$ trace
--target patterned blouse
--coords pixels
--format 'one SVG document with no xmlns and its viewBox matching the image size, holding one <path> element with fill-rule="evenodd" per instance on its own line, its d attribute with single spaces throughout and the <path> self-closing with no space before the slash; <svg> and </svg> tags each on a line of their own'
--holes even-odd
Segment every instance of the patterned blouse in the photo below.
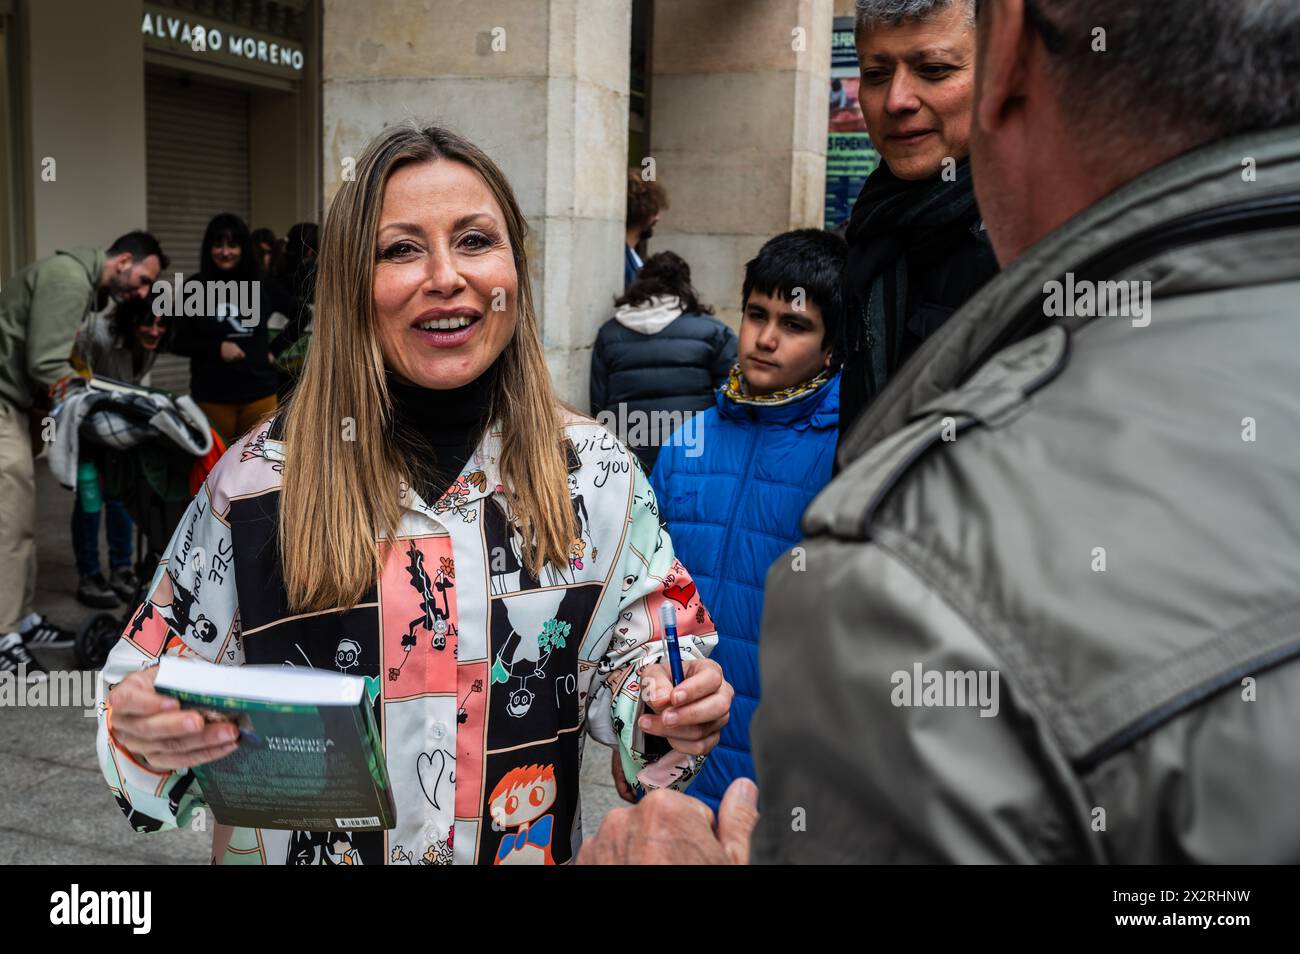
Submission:
<svg viewBox="0 0 1300 954">
<path fill-rule="evenodd" d="M 568 488 L 578 526 L 567 568 L 546 567 L 535 578 L 520 559 L 520 540 L 496 466 L 500 431 L 490 430 L 445 495 L 429 506 L 409 487 L 394 488 L 404 506 L 398 532 L 373 587 L 355 607 L 304 614 L 289 613 L 275 539 L 284 448 L 269 424 L 238 442 L 222 457 L 180 521 L 142 603 L 104 666 L 107 686 L 154 664 L 165 653 L 231 666 L 251 664 L 314 668 L 365 677 L 381 735 L 396 808 L 397 826 L 389 831 L 294 831 L 216 827 L 213 859 L 222 863 L 381 864 L 565 863 L 575 857 L 581 843 L 579 772 L 584 732 L 620 751 L 625 775 L 639 787 L 685 787 L 704 762 L 646 740 L 638 726 L 640 668 L 663 657 L 658 607 L 673 602 L 684 656 L 703 657 L 716 645 L 715 628 L 673 546 L 644 473 L 623 445 L 592 421 L 562 412 L 569 448 Z M 101 768 L 119 805 L 137 831 L 187 826 L 204 801 L 193 771 L 155 772 L 133 759 L 111 736 L 111 712 L 101 705 L 97 748 Z"/>
</svg>

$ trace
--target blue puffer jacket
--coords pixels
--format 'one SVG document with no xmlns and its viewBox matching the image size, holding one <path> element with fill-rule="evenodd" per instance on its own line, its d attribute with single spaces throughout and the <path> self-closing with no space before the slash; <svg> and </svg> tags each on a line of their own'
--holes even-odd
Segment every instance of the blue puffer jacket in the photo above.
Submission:
<svg viewBox="0 0 1300 954">
<path fill-rule="evenodd" d="M 754 778 L 749 735 L 750 720 L 759 700 L 758 644 L 765 579 L 771 562 L 801 539 L 799 523 L 806 506 L 830 479 L 837 438 L 840 376 L 836 375 L 829 383 L 799 401 L 772 407 L 735 403 L 718 390 L 715 407 L 703 413 L 697 457 L 686 456 L 692 450 L 685 441 L 663 447 L 650 479 L 679 558 L 690 572 L 718 630 L 719 642 L 711 658 L 719 662 L 736 693 L 729 723 L 722 729 L 721 740 L 688 791 L 715 809 L 729 783 L 740 776 Z"/>
</svg>

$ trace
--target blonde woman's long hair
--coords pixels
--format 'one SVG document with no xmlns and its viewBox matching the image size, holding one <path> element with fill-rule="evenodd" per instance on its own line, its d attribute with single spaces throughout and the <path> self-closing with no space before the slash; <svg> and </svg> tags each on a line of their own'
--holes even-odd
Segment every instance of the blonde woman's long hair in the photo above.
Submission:
<svg viewBox="0 0 1300 954">
<path fill-rule="evenodd" d="M 313 338 L 303 372 L 285 409 L 283 434 L 286 445 L 277 536 L 290 611 L 301 613 L 355 605 L 373 584 L 385 554 L 379 537 L 394 538 L 400 519 L 399 485 L 412 477 L 412 467 L 389 436 L 393 418 L 372 298 L 379 218 L 387 180 L 398 167 L 436 159 L 460 162 L 479 173 L 503 211 L 517 273 L 516 328 L 500 358 L 489 418 L 502 428 L 498 467 L 523 544 L 524 561 L 536 577 L 544 564 L 566 568 L 576 523 L 567 487 L 567 465 L 559 409 L 542 350 L 529 279 L 525 242 L 527 226 L 508 181 L 495 163 L 474 144 L 444 128 L 403 126 L 387 129 L 370 143 L 355 166 L 355 179 L 343 182 L 327 212 L 318 258 Z"/>
</svg>

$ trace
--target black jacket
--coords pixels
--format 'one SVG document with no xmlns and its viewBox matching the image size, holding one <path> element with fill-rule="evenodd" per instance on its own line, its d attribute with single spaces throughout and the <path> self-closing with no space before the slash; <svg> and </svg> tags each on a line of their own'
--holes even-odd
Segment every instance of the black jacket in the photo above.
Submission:
<svg viewBox="0 0 1300 954">
<path fill-rule="evenodd" d="M 841 393 L 841 443 L 862 411 L 920 345 L 998 272 L 997 262 L 974 202 L 965 159 L 958 182 L 945 185 L 922 182 L 904 183 L 892 177 L 883 163 L 862 190 L 846 237 L 850 245 L 850 266 L 845 268 L 844 295 L 847 322 L 866 323 L 865 308 L 871 291 L 873 274 L 890 260 L 890 248 L 900 248 L 907 265 L 907 283 L 902 334 L 895 341 L 892 327 L 885 327 L 885 341 L 872 340 L 864 349 L 846 355 Z M 907 218 L 910 203 L 919 204 L 943 188 L 950 192 L 946 207 L 931 213 L 932 222 L 894 225 L 895 220 Z M 871 361 L 871 348 L 881 348 L 886 355 L 884 380 L 876 380 Z M 892 212 L 880 210 L 887 201 L 897 206 Z"/>
<path fill-rule="evenodd" d="M 279 312 L 293 319 L 297 305 L 279 284 L 263 280 L 258 283 L 260 301 L 257 322 L 245 327 L 245 319 L 227 312 L 225 317 L 212 314 L 189 316 L 180 315 L 173 320 L 175 331 L 169 350 L 191 358 L 191 396 L 198 401 L 227 404 L 245 404 L 277 393 L 278 381 L 275 366 L 270 362 L 267 321 L 272 313 Z M 232 341 L 244 351 L 245 358 L 229 363 L 222 360 L 220 352 L 223 341 Z"/>
<path fill-rule="evenodd" d="M 715 318 L 698 314 L 681 314 L 665 326 L 654 319 L 654 308 L 624 309 L 601 327 L 593 348 L 590 381 L 590 400 L 593 417 L 606 410 L 620 420 L 619 405 L 626 405 L 625 413 L 663 411 L 701 411 L 714 405 L 714 389 L 724 381 L 737 359 L 737 338 L 733 331 Z M 656 445 L 636 446 L 635 442 L 627 441 L 649 473 L 659 453 Z"/>
</svg>

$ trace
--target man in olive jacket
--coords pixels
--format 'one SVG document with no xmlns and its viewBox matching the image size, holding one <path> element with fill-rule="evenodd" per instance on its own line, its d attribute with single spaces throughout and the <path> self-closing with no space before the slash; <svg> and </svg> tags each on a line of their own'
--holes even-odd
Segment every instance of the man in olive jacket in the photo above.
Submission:
<svg viewBox="0 0 1300 954">
<path fill-rule="evenodd" d="M 977 196 L 1004 271 L 922 346 L 858 423 L 842 448 L 842 473 L 807 510 L 802 545 L 776 561 L 768 577 L 761 660 L 764 697 L 753 724 L 762 814 L 754 828 L 755 791 L 742 786 L 721 804 L 716 842 L 692 806 L 661 796 L 608 819 L 583 860 L 745 860 L 761 862 L 1300 862 L 1300 747 L 1300 312 L 1300 10 L 1294 3 L 1181 0 L 982 0 L 973 142 Z M 1107 54 L 1091 51 L 1095 27 L 1106 29 Z"/>
<path fill-rule="evenodd" d="M 22 636 L 36 625 L 31 611 L 35 585 L 34 523 L 36 502 L 32 448 L 28 432 L 28 413 L 36 399 L 43 403 L 51 385 L 74 372 L 68 361 L 78 327 L 101 293 L 119 300 L 145 297 L 167 261 L 155 239 L 146 232 L 132 232 L 119 238 L 107 251 L 91 249 L 62 250 L 25 268 L 13 276 L 0 291 L 0 669 L 12 671 L 20 661 L 33 671 L 31 655 L 25 651 Z"/>
</svg>

